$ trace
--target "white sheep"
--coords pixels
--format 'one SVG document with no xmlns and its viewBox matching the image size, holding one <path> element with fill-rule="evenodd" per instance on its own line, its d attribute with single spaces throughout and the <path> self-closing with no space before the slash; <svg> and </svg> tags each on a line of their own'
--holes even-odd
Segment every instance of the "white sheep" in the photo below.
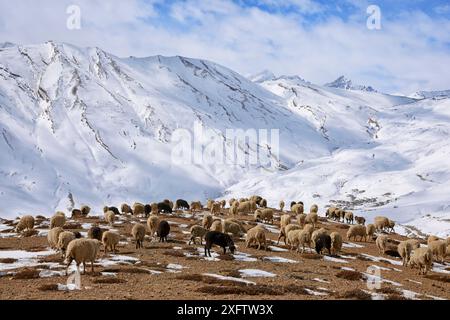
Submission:
<svg viewBox="0 0 450 320">
<path fill-rule="evenodd" d="M 243 202 L 239 201 L 238 205 L 238 209 L 237 209 L 239 214 L 247 214 L 251 212 L 251 206 L 249 201 L 245 201 Z"/>
<path fill-rule="evenodd" d="M 66 218 L 64 213 L 60 212 L 58 212 L 53 216 L 51 217 L 50 222 L 50 229 L 52 229 L 56 227 L 62 227 L 64 226 L 66 222 Z"/>
<path fill-rule="evenodd" d="M 401 241 L 398 245 L 397 247 L 397 251 L 402 259 L 403 263 L 403 266 L 406 266 L 408 264 L 412 250 L 413 250 L 411 243 L 407 241 Z"/>
<path fill-rule="evenodd" d="M 239 203 L 236 201 L 230 206 L 229 213 L 229 214 L 233 216 L 237 216 L 239 212 L 238 211 L 238 207 Z"/>
<path fill-rule="evenodd" d="M 347 223 L 352 223 L 353 225 L 354 221 L 354 214 L 350 211 L 346 211 L 344 215 L 344 218 Z"/>
<path fill-rule="evenodd" d="M 367 238 L 369 239 L 373 238 L 373 237 L 375 233 L 376 229 L 374 224 L 369 224 L 366 226 L 366 230 Z"/>
<path fill-rule="evenodd" d="M 114 226 L 113 225 L 115 221 L 115 215 L 113 211 L 108 211 L 104 214 L 105 220 L 110 226 Z"/>
<path fill-rule="evenodd" d="M 352 225 L 347 232 L 347 239 L 349 240 L 353 237 L 356 242 L 356 237 L 358 236 L 360 237 L 360 241 L 362 241 L 363 237 L 365 242 L 367 234 L 366 231 L 366 227 L 362 225 Z"/>
<path fill-rule="evenodd" d="M 104 254 L 106 255 L 108 248 L 109 248 L 111 252 L 116 253 L 116 248 L 119 243 L 120 239 L 120 235 L 118 233 L 111 231 L 107 231 L 103 233 L 102 238 L 102 242 L 104 246 Z"/>
<path fill-rule="evenodd" d="M 209 229 L 211 231 L 223 232 L 222 231 L 222 221 L 220 220 L 214 220 L 211 225 Z"/>
<path fill-rule="evenodd" d="M 308 214 L 307 215 L 305 219 L 305 223 L 308 224 L 312 224 L 314 229 L 318 221 L 318 214 L 314 212 L 312 212 Z"/>
<path fill-rule="evenodd" d="M 30 215 L 22 216 L 19 222 L 16 226 L 16 232 L 21 232 L 24 230 L 32 230 L 34 227 L 35 221 L 34 217 Z"/>
<path fill-rule="evenodd" d="M 208 232 L 208 229 L 198 225 L 195 225 L 190 228 L 191 237 L 188 244 L 190 245 L 192 241 L 195 245 L 196 244 L 195 240 L 196 238 L 200 238 L 200 244 L 202 244 L 202 240 L 207 232 Z"/>
<path fill-rule="evenodd" d="M 342 248 L 343 242 L 342 236 L 337 232 L 333 232 L 330 234 L 331 242 L 331 250 L 334 255 L 338 255 L 340 252 Z"/>
<path fill-rule="evenodd" d="M 144 215 L 145 213 L 145 207 L 142 203 L 136 202 L 135 202 L 132 207 L 133 215 L 137 216 L 140 215 Z"/>
<path fill-rule="evenodd" d="M 136 249 L 143 248 L 143 244 L 146 232 L 145 226 L 142 224 L 138 223 L 134 225 L 131 232 L 133 238 L 136 242 Z"/>
<path fill-rule="evenodd" d="M 388 226 L 387 224 L 388 231 L 394 233 L 395 231 L 394 229 L 395 225 L 395 221 L 388 219 Z"/>
<path fill-rule="evenodd" d="M 316 213 L 317 215 L 318 211 L 318 206 L 317 204 L 313 204 L 310 209 L 310 213 Z"/>
<path fill-rule="evenodd" d="M 297 249 L 298 252 L 299 244 L 299 234 L 304 230 L 298 229 L 293 229 L 295 230 L 290 230 L 287 234 L 287 242 L 290 246 L 291 251 L 292 250 Z"/>
<path fill-rule="evenodd" d="M 86 205 L 82 205 L 80 209 L 81 212 L 83 216 L 87 216 L 90 213 L 91 209 L 90 207 Z"/>
<path fill-rule="evenodd" d="M 57 249 L 59 238 L 59 234 L 65 231 L 64 230 L 62 227 L 55 227 L 50 230 L 47 235 L 47 238 L 50 248 L 55 249 Z"/>
<path fill-rule="evenodd" d="M 68 244 L 66 252 L 66 276 L 68 273 L 68 268 L 74 259 L 76 262 L 77 270 L 82 262 L 84 269 L 83 273 L 86 273 L 86 262 L 91 262 L 91 272 L 94 273 L 94 263 L 100 248 L 101 242 L 95 239 L 86 239 L 82 238 L 73 240 Z"/>
<path fill-rule="evenodd" d="M 124 214 L 133 214 L 132 208 L 127 204 L 125 203 L 124 202 L 121 206 L 121 212 Z"/>
<path fill-rule="evenodd" d="M 409 240 L 405 240 L 408 241 L 411 245 L 413 250 L 421 247 L 420 245 L 420 241 L 416 239 L 407 239 Z"/>
<path fill-rule="evenodd" d="M 191 201 L 190 208 L 191 212 L 200 211 L 204 210 L 203 209 L 203 206 L 200 201 L 193 201 L 192 203 Z"/>
<path fill-rule="evenodd" d="M 234 236 L 241 236 L 243 235 L 242 228 L 239 224 L 232 221 L 227 220 L 223 220 L 225 221 L 222 221 L 222 232 L 225 233 L 230 233 Z"/>
<path fill-rule="evenodd" d="M 420 268 L 419 269 L 419 274 L 426 274 L 428 271 L 432 266 L 433 255 L 431 249 L 426 247 L 422 247 L 414 250 L 411 256 L 409 261 L 409 265 L 411 268 L 416 267 Z"/>
<path fill-rule="evenodd" d="M 282 199 L 279 203 L 280 210 L 282 213 L 285 206 L 285 203 Z"/>
<path fill-rule="evenodd" d="M 432 242 L 434 241 L 441 240 L 439 237 L 432 235 L 430 235 L 427 239 L 427 243 L 428 245 Z"/>
<path fill-rule="evenodd" d="M 310 224 L 306 225 L 303 227 L 303 230 L 305 230 L 311 234 L 312 235 L 313 230 L 314 232 L 314 226 Z"/>
<path fill-rule="evenodd" d="M 299 225 L 303 227 L 304 226 L 306 221 L 306 217 L 307 215 L 303 213 L 299 214 L 297 216 L 297 221 Z"/>
<path fill-rule="evenodd" d="M 446 255 L 446 251 L 447 247 L 446 242 L 445 240 L 435 240 L 428 244 L 428 249 L 429 247 L 433 255 L 436 259 L 437 261 L 440 257 L 440 262 L 443 263 L 444 263 Z"/>
<path fill-rule="evenodd" d="M 377 231 L 383 231 L 384 229 L 389 227 L 389 219 L 385 217 L 381 216 L 378 216 L 374 218 L 374 224 L 376 228 Z"/>
<path fill-rule="evenodd" d="M 258 251 L 263 246 L 265 250 L 267 250 L 267 246 L 265 230 L 263 227 L 258 225 L 248 230 L 246 236 L 246 246 L 247 248 L 254 243 L 258 244 Z"/>
<path fill-rule="evenodd" d="M 65 253 L 69 243 L 75 239 L 75 234 L 72 232 L 68 231 L 64 231 L 64 232 L 59 233 L 58 239 L 57 250 L 59 250 L 60 251 L 63 258 L 65 257 Z"/>
<path fill-rule="evenodd" d="M 256 211 L 255 209 L 254 217 L 256 221 L 261 221 L 269 223 L 273 223 L 273 210 L 271 209 L 257 209 Z"/>
<path fill-rule="evenodd" d="M 285 244 L 287 244 L 287 236 L 288 232 L 292 230 L 296 230 L 301 229 L 301 226 L 300 226 L 296 224 L 288 224 L 287 226 L 283 227 L 280 228 L 280 231 L 277 243 L 278 245 L 281 238 L 285 238 L 284 239 Z"/>
<path fill-rule="evenodd" d="M 288 225 L 289 223 L 290 225 L 291 220 L 291 216 L 289 214 L 285 214 L 280 217 L 280 228 L 282 228 Z"/>
<path fill-rule="evenodd" d="M 211 214 L 213 215 L 220 214 L 221 212 L 221 203 L 219 202 L 214 202 L 211 206 Z"/>
<path fill-rule="evenodd" d="M 301 230 L 298 235 L 298 251 L 301 245 L 302 247 L 302 253 L 304 253 L 305 249 L 305 245 L 308 245 L 311 249 L 311 235 L 308 230 Z"/>
<path fill-rule="evenodd" d="M 386 249 L 388 239 L 387 235 L 378 235 L 376 239 L 376 245 L 380 253 L 380 254 L 384 254 L 384 253 Z"/>
<path fill-rule="evenodd" d="M 229 205 L 230 207 L 234 205 L 233 204 L 237 201 L 236 200 L 235 198 L 231 198 L 229 201 Z"/>
<path fill-rule="evenodd" d="M 291 211 L 297 215 L 300 214 L 304 213 L 304 206 L 302 204 L 298 203 L 299 204 L 295 204 L 291 207 Z"/>
<path fill-rule="evenodd" d="M 157 230 L 158 225 L 159 223 L 159 219 L 157 215 L 155 215 L 151 214 L 147 220 L 147 226 L 150 233 L 150 236 L 153 238 Z"/>
</svg>

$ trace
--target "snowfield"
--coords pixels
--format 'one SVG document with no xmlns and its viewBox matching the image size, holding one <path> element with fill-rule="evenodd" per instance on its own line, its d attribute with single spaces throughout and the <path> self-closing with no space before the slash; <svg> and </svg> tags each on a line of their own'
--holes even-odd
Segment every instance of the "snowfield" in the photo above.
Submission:
<svg viewBox="0 0 450 320">
<path fill-rule="evenodd" d="M 450 95 L 448 91 L 434 92 L 421 91 L 409 97 L 394 96 L 377 92 L 371 87 L 353 85 L 349 79 L 341 78 L 324 86 L 312 84 L 296 76 L 275 76 L 267 71 L 250 80 L 233 71 L 212 62 L 181 57 L 118 58 L 98 48 L 79 48 L 68 44 L 48 42 L 43 44 L 20 46 L 16 45 L 0 46 L 0 202 L 0 217 L 13 218 L 28 213 L 48 216 L 57 210 L 67 210 L 88 203 L 93 209 L 93 214 L 100 213 L 103 206 L 138 201 L 146 203 L 166 198 L 204 201 L 208 198 L 227 198 L 260 194 L 267 198 L 269 206 L 277 207 L 280 199 L 302 201 L 308 206 L 316 202 L 321 209 L 330 204 L 343 206 L 371 220 L 375 215 L 384 214 L 397 222 L 396 231 L 405 234 L 450 236 L 450 138 Z M 245 166 L 203 162 L 185 164 L 173 163 L 171 155 L 173 150 L 172 135 L 177 129 L 194 130 L 197 123 L 222 135 L 224 142 L 226 129 L 279 129 L 279 159 L 263 141 L 258 144 L 260 158 L 272 161 L 272 166 L 258 164 Z"/>
</svg>

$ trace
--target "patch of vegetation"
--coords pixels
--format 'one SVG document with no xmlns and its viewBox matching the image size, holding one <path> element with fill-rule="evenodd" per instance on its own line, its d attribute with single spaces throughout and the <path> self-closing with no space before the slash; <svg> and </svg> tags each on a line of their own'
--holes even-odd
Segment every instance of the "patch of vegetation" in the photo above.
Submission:
<svg viewBox="0 0 450 320">
<path fill-rule="evenodd" d="M 361 280 L 365 278 L 363 274 L 359 272 L 350 270 L 342 270 L 336 274 L 336 277 L 352 281 L 357 281 Z"/>
</svg>

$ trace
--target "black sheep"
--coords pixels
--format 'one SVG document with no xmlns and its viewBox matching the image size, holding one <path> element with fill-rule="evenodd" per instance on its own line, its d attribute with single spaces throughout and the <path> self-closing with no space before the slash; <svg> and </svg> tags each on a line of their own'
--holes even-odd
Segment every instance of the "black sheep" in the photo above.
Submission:
<svg viewBox="0 0 450 320">
<path fill-rule="evenodd" d="M 190 206 L 187 201 L 182 199 L 178 199 L 177 201 L 176 199 L 176 208 L 179 209 L 189 210 L 190 208 Z"/>
<path fill-rule="evenodd" d="M 331 239 L 330 235 L 324 234 L 320 234 L 322 235 L 319 235 L 315 242 L 315 249 L 318 254 L 321 254 L 323 249 L 327 249 L 330 255 L 331 255 Z"/>
<path fill-rule="evenodd" d="M 161 202 L 157 204 L 158 208 L 158 213 L 164 212 L 167 213 L 172 213 L 172 209 L 169 204 L 168 204 L 165 202 Z"/>
<path fill-rule="evenodd" d="M 94 226 L 90 228 L 88 232 L 88 238 L 92 239 L 96 239 L 100 241 L 102 240 L 102 237 L 103 231 L 100 227 L 96 226 Z"/>
<path fill-rule="evenodd" d="M 144 207 L 145 218 L 146 217 L 148 217 L 150 215 L 151 211 L 151 206 L 148 204 L 147 203 Z"/>
<path fill-rule="evenodd" d="M 78 239 L 82 238 L 82 236 L 80 232 L 76 231 L 74 232 L 73 232 L 75 236 L 76 239 Z"/>
<path fill-rule="evenodd" d="M 120 213 L 117 207 L 111 206 L 113 207 L 108 207 L 108 208 L 109 211 L 113 211 L 115 215 L 120 215 Z"/>
<path fill-rule="evenodd" d="M 232 254 L 235 250 L 235 246 L 233 241 L 231 237 L 227 234 L 221 232 L 215 231 L 210 231 L 206 233 L 205 238 L 205 256 L 207 256 L 211 257 L 211 253 L 210 251 L 213 244 L 217 245 L 223 248 L 224 252 L 225 255 L 226 252 L 226 247 L 228 246 Z"/>
<path fill-rule="evenodd" d="M 159 242 L 167 242 L 167 237 L 170 231 L 170 227 L 169 223 L 165 220 L 163 220 L 158 224 L 157 231 L 157 235 L 159 238 Z"/>
<path fill-rule="evenodd" d="M 292 207 L 297 203 L 294 201 L 292 201 L 290 205 L 290 206 L 292 210 Z"/>
</svg>

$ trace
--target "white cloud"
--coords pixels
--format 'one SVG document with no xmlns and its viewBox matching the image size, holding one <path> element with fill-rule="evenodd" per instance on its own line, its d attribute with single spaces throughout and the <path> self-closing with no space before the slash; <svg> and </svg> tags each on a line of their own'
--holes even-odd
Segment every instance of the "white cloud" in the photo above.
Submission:
<svg viewBox="0 0 450 320">
<path fill-rule="evenodd" d="M 153 5 L 158 1 L 138 0 L 123 1 L 115 0 L 80 0 L 76 1 L 46 0 L 38 1 L 23 0 L 15 2 L 0 1 L 0 39 L 24 44 L 42 42 L 50 39 L 85 46 L 98 46 L 119 56 L 178 55 L 209 59 L 222 64 L 244 74 L 257 72 L 266 68 L 278 74 L 298 74 L 308 80 L 318 83 L 328 82 L 343 74 L 362 84 L 369 84 L 382 90 L 410 93 L 417 90 L 444 89 L 450 88 L 450 80 L 444 67 L 450 65 L 450 20 L 443 17 L 432 18 L 420 12 L 407 12 L 393 20 L 382 20 L 382 30 L 371 31 L 366 28 L 365 11 L 361 11 L 361 17 L 353 15 L 347 21 L 334 17 L 309 25 L 307 19 L 297 11 L 287 14 L 266 12 L 254 7 L 243 8 L 231 1 L 205 0 L 189 0 L 172 4 L 166 17 Z M 82 30 L 71 31 L 66 28 L 66 7 L 71 4 L 80 4 L 82 15 Z M 307 10 L 309 1 L 290 1 Z M 161 0 L 160 5 L 170 6 Z"/>
</svg>

